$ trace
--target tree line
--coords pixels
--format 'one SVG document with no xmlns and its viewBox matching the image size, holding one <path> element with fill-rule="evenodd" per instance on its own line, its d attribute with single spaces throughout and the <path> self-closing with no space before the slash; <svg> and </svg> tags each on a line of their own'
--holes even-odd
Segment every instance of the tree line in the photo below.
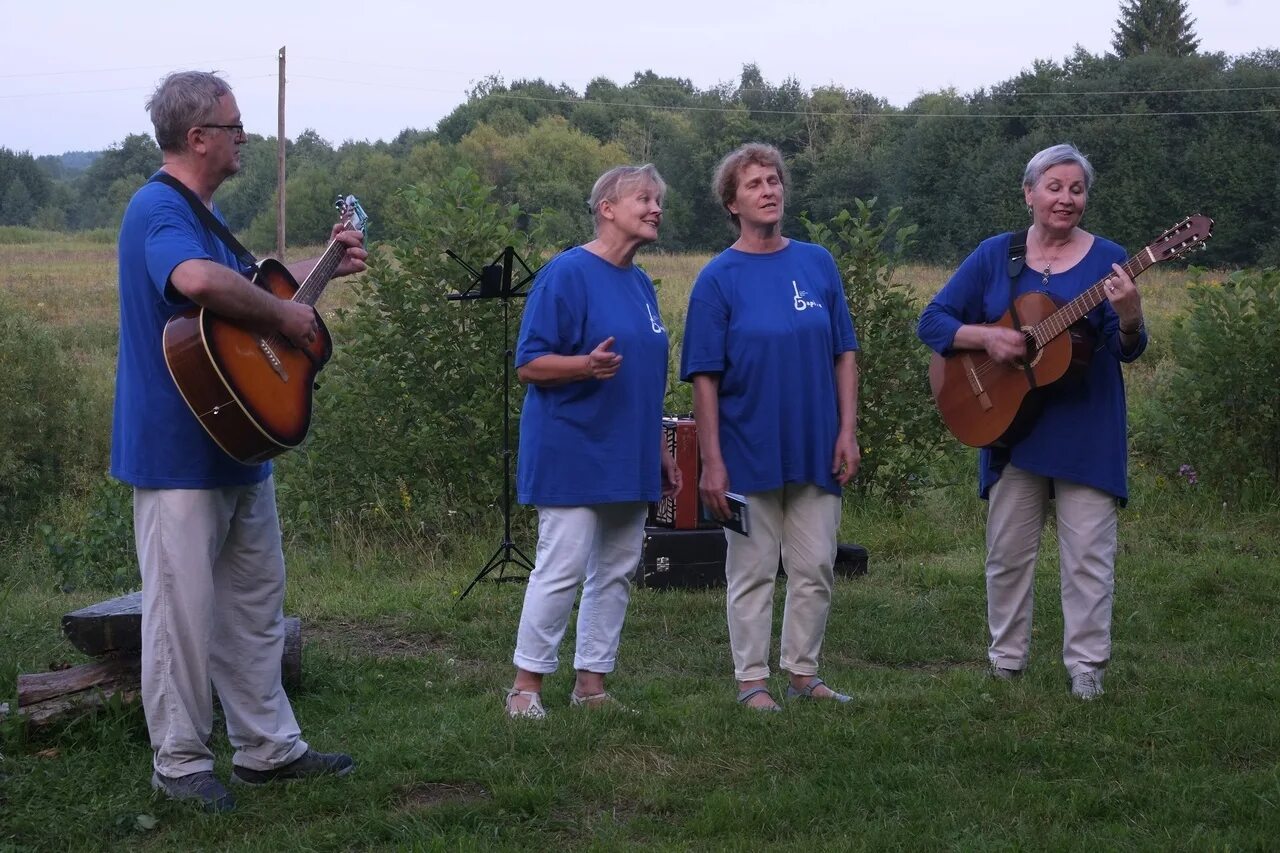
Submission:
<svg viewBox="0 0 1280 853">
<path fill-rule="evenodd" d="M 309 129 L 288 144 L 287 223 L 290 244 L 324 239 L 337 193 L 356 193 L 373 216 L 404 203 L 399 188 L 441 181 L 457 167 L 472 169 L 527 221 L 537 223 L 553 245 L 580 242 L 591 229 L 585 198 L 595 176 L 616 163 L 653 162 L 670 184 L 661 247 L 668 250 L 718 250 L 732 238 L 724 214 L 708 189 L 718 158 L 744 141 L 765 140 L 781 148 L 791 168 L 788 233 L 803 234 L 800 217 L 824 221 L 860 199 L 878 198 L 882 209 L 899 205 L 918 229 L 912 260 L 952 263 L 992 232 L 1022 227 L 1027 221 L 1020 186 L 1024 165 L 1035 150 L 1070 140 L 1090 157 L 1098 174 L 1085 224 L 1136 251 L 1182 217 L 1197 211 L 1215 217 L 1219 227 L 1201 263 L 1240 266 L 1280 263 L 1280 226 L 1271 214 L 1280 202 L 1280 51 L 1264 50 L 1241 56 L 1196 53 L 1182 0 L 1131 0 L 1122 7 L 1112 54 L 1094 55 L 1079 47 L 1063 62 L 1041 61 L 1007 81 L 964 95 L 950 89 L 922 94 L 902 109 L 864 90 L 828 86 L 805 90 L 795 78 L 772 84 L 751 64 L 731 83 L 700 90 L 685 79 L 640 72 L 623 86 L 599 77 L 581 92 L 545 81 L 485 79 L 432 130 L 406 129 L 391 141 L 330 143 Z M 64 158 L 31 156 L 0 149 L 0 223 L 56 229 L 115 228 L 127 198 L 160 163 L 160 153 L 149 136 L 132 135 L 75 171 Z M 254 135 L 242 148 L 242 171 L 219 191 L 218 203 L 232 226 L 252 247 L 266 250 L 275 242 L 276 139 Z"/>
</svg>

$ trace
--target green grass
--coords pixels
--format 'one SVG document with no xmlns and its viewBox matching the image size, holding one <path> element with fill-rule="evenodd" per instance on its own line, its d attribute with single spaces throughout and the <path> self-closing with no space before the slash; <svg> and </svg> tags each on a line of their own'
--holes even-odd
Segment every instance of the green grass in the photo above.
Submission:
<svg viewBox="0 0 1280 853">
<path fill-rule="evenodd" d="M 106 845 L 256 849 L 706 847 L 729 850 L 754 846 L 1168 849 L 1265 848 L 1280 834 L 1280 722 L 1280 631 L 1273 618 L 1280 601 L 1280 524 L 1274 516 L 1226 513 L 1183 488 L 1144 478 L 1122 520 L 1113 662 L 1104 699 L 1085 705 L 1067 697 L 1052 529 L 1047 531 L 1037 586 L 1032 667 L 1018 683 L 995 683 L 984 676 L 981 506 L 964 485 L 934 495 L 922 507 L 896 513 L 850 506 L 841 539 L 865 543 L 873 556 L 868 577 L 840 581 L 825 646 L 824 676 L 858 698 L 853 708 L 789 703 L 783 715 L 765 717 L 734 706 L 721 591 L 636 591 L 612 688 L 638 714 L 579 714 L 568 709 L 569 667 L 548 680 L 546 723 L 511 723 L 500 711 L 523 585 L 484 583 L 460 603 L 455 596 L 492 550 L 485 537 L 447 562 L 418 549 L 352 542 L 292 546 L 288 610 L 304 617 L 304 686 L 294 700 L 306 737 L 320 749 L 348 748 L 361 764 L 351 778 L 240 793 L 237 813 L 216 819 L 152 797 L 147 785 L 150 751 L 138 708 L 114 708 L 44 733 L 25 735 L 11 721 L 0 742 L 0 844 L 81 850 Z M 10 584 L 0 603 L 1 680 L 9 702 L 15 673 L 80 659 L 58 635 L 58 616 L 95 598 L 92 593 L 55 594 L 33 579 Z M 219 771 L 229 773 L 229 747 L 218 735 Z"/>
<path fill-rule="evenodd" d="M 140 708 L 116 706 L 44 731 L 27 733 L 13 718 L 0 726 L 0 850 L 15 849 L 661 849 L 1270 849 L 1280 837 L 1280 622 L 1280 521 L 1274 512 L 1244 513 L 1136 459 L 1130 505 L 1121 515 L 1113 657 L 1103 699 L 1087 705 L 1069 699 L 1063 670 L 1056 546 L 1051 525 L 1045 533 L 1037 582 L 1032 664 L 1025 678 L 1007 685 L 984 676 L 983 504 L 975 497 L 970 462 L 916 508 L 869 506 L 848 500 L 841 538 L 868 546 L 871 574 L 839 581 L 824 651 L 824 677 L 858 699 L 852 708 L 788 703 L 783 715 L 757 715 L 735 706 L 722 590 L 635 592 L 611 689 L 639 714 L 579 714 L 568 709 L 573 628 L 561 652 L 566 666 L 546 683 L 547 721 L 512 723 L 501 710 L 524 586 L 483 583 L 463 602 L 456 598 L 500 540 L 496 526 L 444 542 L 423 540 L 411 532 L 375 537 L 347 524 L 321 534 L 287 531 L 288 611 L 304 618 L 304 686 L 292 698 L 306 738 L 319 749 L 347 749 L 360 764 L 352 777 L 240 792 L 237 812 L 214 818 L 157 798 L 149 790 L 150 749 Z M 88 240 L 28 243 L 0 242 L 0 288 L 57 332 L 86 372 L 90 415 L 106 429 L 114 354 L 112 249 Z M 12 536 L 0 550 L 0 702 L 15 703 L 15 676 L 84 660 L 59 634 L 60 615 L 108 595 L 102 589 L 57 593 L 51 561 L 34 534 Z M 704 259 L 655 254 L 642 260 L 661 279 L 664 316 L 678 327 L 690 281 Z M 1160 283 L 1169 292 L 1147 303 L 1153 333 L 1178 310 L 1179 278 Z M 911 267 L 901 274 L 920 293 L 936 290 L 948 271 Z M 70 494 L 43 519 L 57 527 L 83 509 Z M 214 736 L 220 775 L 229 773 L 230 749 L 221 731 Z M 1143 394 L 1145 364 L 1129 372 L 1131 397 Z M 532 554 L 533 535 L 520 531 L 517 543 Z M 517 529 L 527 532 L 530 513 L 521 509 Z"/>
</svg>

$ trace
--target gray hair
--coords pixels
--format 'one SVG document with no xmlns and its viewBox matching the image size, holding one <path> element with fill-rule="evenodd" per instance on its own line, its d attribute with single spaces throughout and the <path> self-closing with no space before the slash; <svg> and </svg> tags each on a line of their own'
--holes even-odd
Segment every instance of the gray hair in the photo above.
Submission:
<svg viewBox="0 0 1280 853">
<path fill-rule="evenodd" d="M 781 152 L 774 146 L 759 142 L 744 144 L 724 157 L 717 166 L 713 177 L 712 186 L 713 194 L 728 213 L 734 227 L 740 229 L 739 217 L 729 209 L 729 205 L 735 200 L 738 187 L 740 171 L 750 165 L 775 168 L 782 185 L 784 198 L 790 182 Z"/>
<path fill-rule="evenodd" d="M 637 183 L 650 182 L 656 186 L 659 197 L 666 197 L 666 184 L 654 165 L 646 164 L 641 166 L 624 165 L 615 167 L 602 174 L 594 184 L 588 203 L 588 207 L 593 216 L 597 234 L 601 220 L 600 205 L 605 202 L 617 202 L 625 192 Z"/>
<path fill-rule="evenodd" d="M 180 153 L 186 149 L 186 135 L 188 130 L 210 120 L 216 111 L 219 98 L 231 92 L 230 86 L 214 73 L 193 71 L 171 73 L 162 81 L 145 105 L 151 117 L 157 142 L 163 152 Z"/>
<path fill-rule="evenodd" d="M 1066 163 L 1072 163 L 1080 166 L 1084 174 L 1086 192 L 1090 191 L 1094 178 L 1094 170 L 1086 157 L 1074 145 L 1063 143 L 1044 149 L 1033 156 L 1026 166 L 1023 179 L 1024 188 L 1034 187 L 1049 168 Z"/>
</svg>

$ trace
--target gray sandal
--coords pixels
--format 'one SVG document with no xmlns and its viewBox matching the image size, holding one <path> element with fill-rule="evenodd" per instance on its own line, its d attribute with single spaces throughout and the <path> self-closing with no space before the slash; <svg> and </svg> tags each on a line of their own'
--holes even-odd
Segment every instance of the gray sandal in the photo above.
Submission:
<svg viewBox="0 0 1280 853">
<path fill-rule="evenodd" d="M 820 686 L 824 686 L 825 682 L 819 676 L 815 676 L 801 689 L 797 690 L 794 686 L 788 685 L 785 695 L 787 699 L 820 699 L 833 700 L 840 703 L 848 703 L 852 701 L 853 697 L 835 691 L 828 686 L 832 694 L 828 696 L 815 696 L 813 691 Z"/>
<path fill-rule="evenodd" d="M 758 686 L 750 689 L 739 691 L 737 698 L 737 702 L 753 710 L 764 712 L 779 712 L 782 710 L 775 700 L 773 705 L 769 706 L 755 706 L 748 704 L 751 699 L 756 696 L 762 694 L 768 695 L 771 700 L 774 700 L 767 687 L 762 686 Z"/>
</svg>

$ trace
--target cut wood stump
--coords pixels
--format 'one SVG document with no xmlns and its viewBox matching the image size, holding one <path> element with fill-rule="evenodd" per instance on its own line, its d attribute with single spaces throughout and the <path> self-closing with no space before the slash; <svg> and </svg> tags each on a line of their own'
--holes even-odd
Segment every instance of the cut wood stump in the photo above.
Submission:
<svg viewBox="0 0 1280 853">
<path fill-rule="evenodd" d="M 98 603 L 64 615 L 62 619 L 63 632 L 77 649 L 100 660 L 51 672 L 18 675 L 17 712 L 31 724 L 38 726 L 67 715 L 103 705 L 111 696 L 119 695 L 124 702 L 134 701 L 140 694 L 141 591 Z M 288 615 L 285 619 L 285 640 L 281 658 L 282 680 L 286 690 L 292 691 L 300 687 L 302 675 L 302 648 L 301 621 Z"/>
</svg>

